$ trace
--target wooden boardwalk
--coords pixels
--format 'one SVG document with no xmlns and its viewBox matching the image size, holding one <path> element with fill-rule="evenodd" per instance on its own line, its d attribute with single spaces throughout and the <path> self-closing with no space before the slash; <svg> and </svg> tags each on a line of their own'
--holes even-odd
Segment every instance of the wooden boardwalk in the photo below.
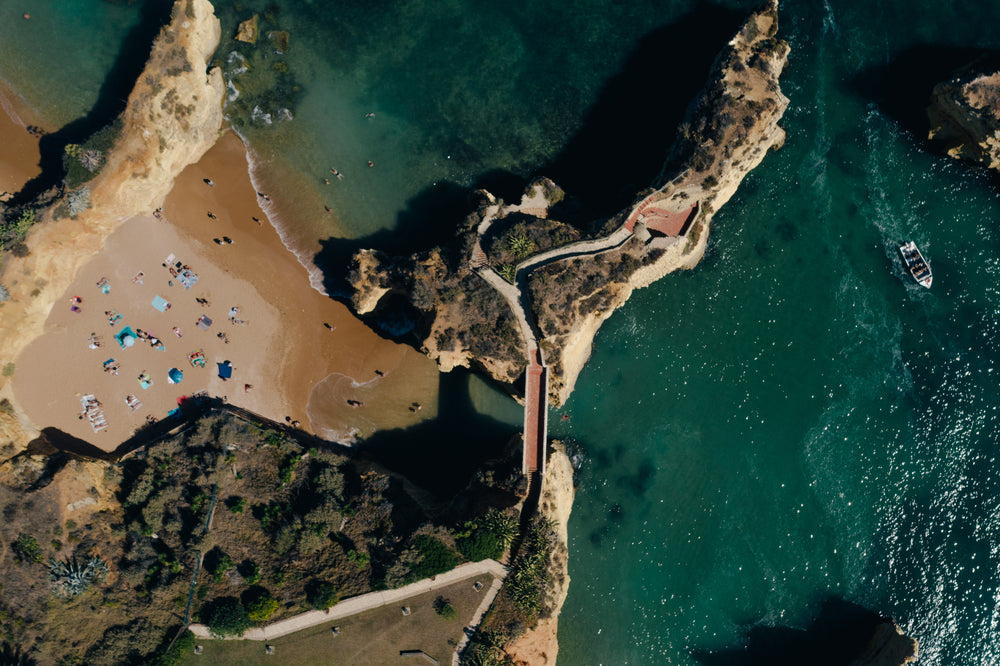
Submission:
<svg viewBox="0 0 1000 666">
<path fill-rule="evenodd" d="M 525 397 L 522 471 L 528 476 L 535 472 L 544 472 L 545 450 L 547 439 L 548 385 L 548 369 L 542 363 L 538 348 L 532 348 L 529 353 L 529 362 L 525 376 Z"/>
</svg>

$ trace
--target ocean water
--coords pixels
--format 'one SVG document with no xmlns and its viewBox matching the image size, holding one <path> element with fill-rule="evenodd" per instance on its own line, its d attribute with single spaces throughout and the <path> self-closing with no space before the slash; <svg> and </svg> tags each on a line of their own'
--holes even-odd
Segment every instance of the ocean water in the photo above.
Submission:
<svg viewBox="0 0 1000 666">
<path fill-rule="evenodd" d="M 845 601 L 891 616 L 920 643 L 921 664 L 1000 664 L 1000 542 L 996 370 L 1000 354 L 1000 290 L 997 286 L 1000 196 L 994 176 L 927 151 L 922 140 L 928 85 L 984 49 L 999 49 L 1000 4 L 983 1 L 949 5 L 921 0 L 785 2 L 781 30 L 793 49 L 782 88 L 791 99 L 786 147 L 770 155 L 714 220 L 709 251 L 699 266 L 641 291 L 606 323 L 562 419 L 552 414 L 553 434 L 569 438 L 580 467 L 579 490 L 570 525 L 570 593 L 560 621 L 560 664 L 737 664 L 747 640 L 780 644 L 788 630 L 812 628 L 832 599 Z M 673 125 L 726 33 L 753 3 L 637 2 L 411 1 L 367 3 L 283 2 L 218 3 L 227 36 L 253 10 L 261 11 L 265 30 L 289 30 L 288 53 L 223 43 L 217 55 L 234 85 L 229 114 L 251 146 L 258 183 L 276 200 L 273 218 L 303 260 L 331 264 L 353 246 L 429 245 L 461 212 L 468 187 L 485 182 L 509 197 L 531 173 L 551 174 L 600 214 L 655 175 Z M 115 78 L 141 49 L 139 36 L 163 14 L 164 3 L 0 1 L 7 15 L 0 23 L 0 75 L 55 127 L 113 107 Z M 473 427 L 511 428 L 518 411 L 487 384 L 452 381 L 463 405 L 482 414 Z M 903 273 L 895 247 L 904 239 L 916 240 L 934 267 L 935 288 L 924 291 Z M 40 38 L 43 21 L 58 25 L 58 40 Z M 345 176 L 324 185 L 332 167 Z"/>
</svg>

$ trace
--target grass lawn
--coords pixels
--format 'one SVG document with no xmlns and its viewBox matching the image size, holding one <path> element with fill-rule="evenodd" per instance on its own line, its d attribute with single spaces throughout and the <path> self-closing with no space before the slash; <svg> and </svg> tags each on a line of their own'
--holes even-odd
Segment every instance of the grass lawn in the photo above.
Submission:
<svg viewBox="0 0 1000 666">
<path fill-rule="evenodd" d="M 438 591 L 411 597 L 405 601 L 326 623 L 269 641 L 221 641 L 200 639 L 196 642 L 204 647 L 202 655 L 188 654 L 182 664 L 196 666 L 252 666 L 258 664 L 268 666 L 305 666 L 325 664 L 379 665 L 394 664 L 414 665 L 426 662 L 421 659 L 406 658 L 399 656 L 400 650 L 422 650 L 443 664 L 451 664 L 451 656 L 466 626 L 493 581 L 493 576 L 485 574 L 465 579 Z M 449 600 L 457 612 L 455 619 L 447 620 L 436 613 L 433 604 L 439 595 Z M 268 644 L 274 646 L 274 655 L 267 655 L 264 648 Z M 407 605 L 411 612 L 409 616 L 403 616 L 401 605 Z M 483 584 L 478 593 L 472 586 L 477 581 Z M 339 627 L 339 635 L 334 636 L 331 630 L 333 626 Z"/>
</svg>

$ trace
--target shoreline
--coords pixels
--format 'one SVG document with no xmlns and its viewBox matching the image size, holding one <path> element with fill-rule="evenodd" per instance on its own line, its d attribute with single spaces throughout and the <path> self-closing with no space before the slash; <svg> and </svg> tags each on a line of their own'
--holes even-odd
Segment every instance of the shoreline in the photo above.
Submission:
<svg viewBox="0 0 1000 666">
<path fill-rule="evenodd" d="M 345 306 L 314 289 L 305 266 L 285 246 L 277 230 L 265 220 L 249 174 L 245 146 L 236 134 L 226 131 L 201 159 L 180 172 L 164 202 L 161 222 L 150 216 L 137 216 L 122 223 L 85 262 L 46 316 L 43 334 L 27 344 L 15 360 L 15 397 L 37 427 L 55 427 L 110 451 L 132 434 L 146 414 L 160 419 L 173 407 L 174 394 L 204 390 L 277 421 L 299 422 L 310 433 L 371 433 L 379 429 L 408 427 L 437 415 L 437 369 L 434 363 L 410 347 L 381 338 L 351 314 Z M 114 343 L 104 317 L 106 306 L 125 315 L 122 322 L 157 333 L 168 352 L 122 349 Z M 104 401 L 108 430 L 93 434 L 89 422 L 77 418 L 79 398 L 91 393 Z M 191 290 L 169 285 L 162 261 L 170 253 L 200 275 Z M 209 372 L 185 364 L 187 348 L 204 350 Z M 236 367 L 233 383 L 223 384 L 212 365 L 228 360 Z M 174 390 L 165 389 L 168 365 L 185 371 L 185 381 Z M 58 395 L 42 379 L 60 374 L 72 395 Z M 233 328 L 225 313 L 237 305 L 251 324 Z M 132 384 L 129 375 L 147 371 L 155 382 L 148 391 Z M 168 313 L 156 313 L 148 304 L 155 295 L 165 297 L 172 305 Z M 107 357 L 119 360 L 120 376 L 107 375 L 99 365 Z M 105 338 L 101 350 L 86 350 L 87 334 L 97 331 Z M 214 321 L 209 333 L 195 329 L 195 321 L 202 312 Z M 132 414 L 123 401 L 127 395 L 137 395 L 144 405 Z M 102 295 L 93 286 L 105 276 L 111 280 L 111 293 Z M 73 312 L 68 303 L 75 296 L 83 297 L 82 313 Z M 341 375 L 349 379 L 324 392 L 329 378 Z M 128 282 L 139 271 L 146 273 L 142 284 Z M 415 401 L 426 407 L 417 413 L 406 408 Z M 210 300 L 212 307 L 203 310 L 195 298 Z M 169 333 L 174 325 L 184 333 L 180 340 Z M 231 246 L 214 242 L 221 237 L 231 238 Z M 232 345 L 214 337 L 225 332 Z M 352 409 L 349 399 L 362 403 Z M 243 382 L 254 388 L 244 393 Z"/>
</svg>

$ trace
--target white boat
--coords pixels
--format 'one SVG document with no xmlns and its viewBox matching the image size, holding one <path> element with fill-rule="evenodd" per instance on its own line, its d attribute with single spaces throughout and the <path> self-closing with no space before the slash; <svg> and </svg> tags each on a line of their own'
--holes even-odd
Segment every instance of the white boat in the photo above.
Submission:
<svg viewBox="0 0 1000 666">
<path fill-rule="evenodd" d="M 915 281 L 926 288 L 930 288 L 932 283 L 932 272 L 928 264 L 914 242 L 910 241 L 899 248 L 907 269 Z"/>
</svg>

